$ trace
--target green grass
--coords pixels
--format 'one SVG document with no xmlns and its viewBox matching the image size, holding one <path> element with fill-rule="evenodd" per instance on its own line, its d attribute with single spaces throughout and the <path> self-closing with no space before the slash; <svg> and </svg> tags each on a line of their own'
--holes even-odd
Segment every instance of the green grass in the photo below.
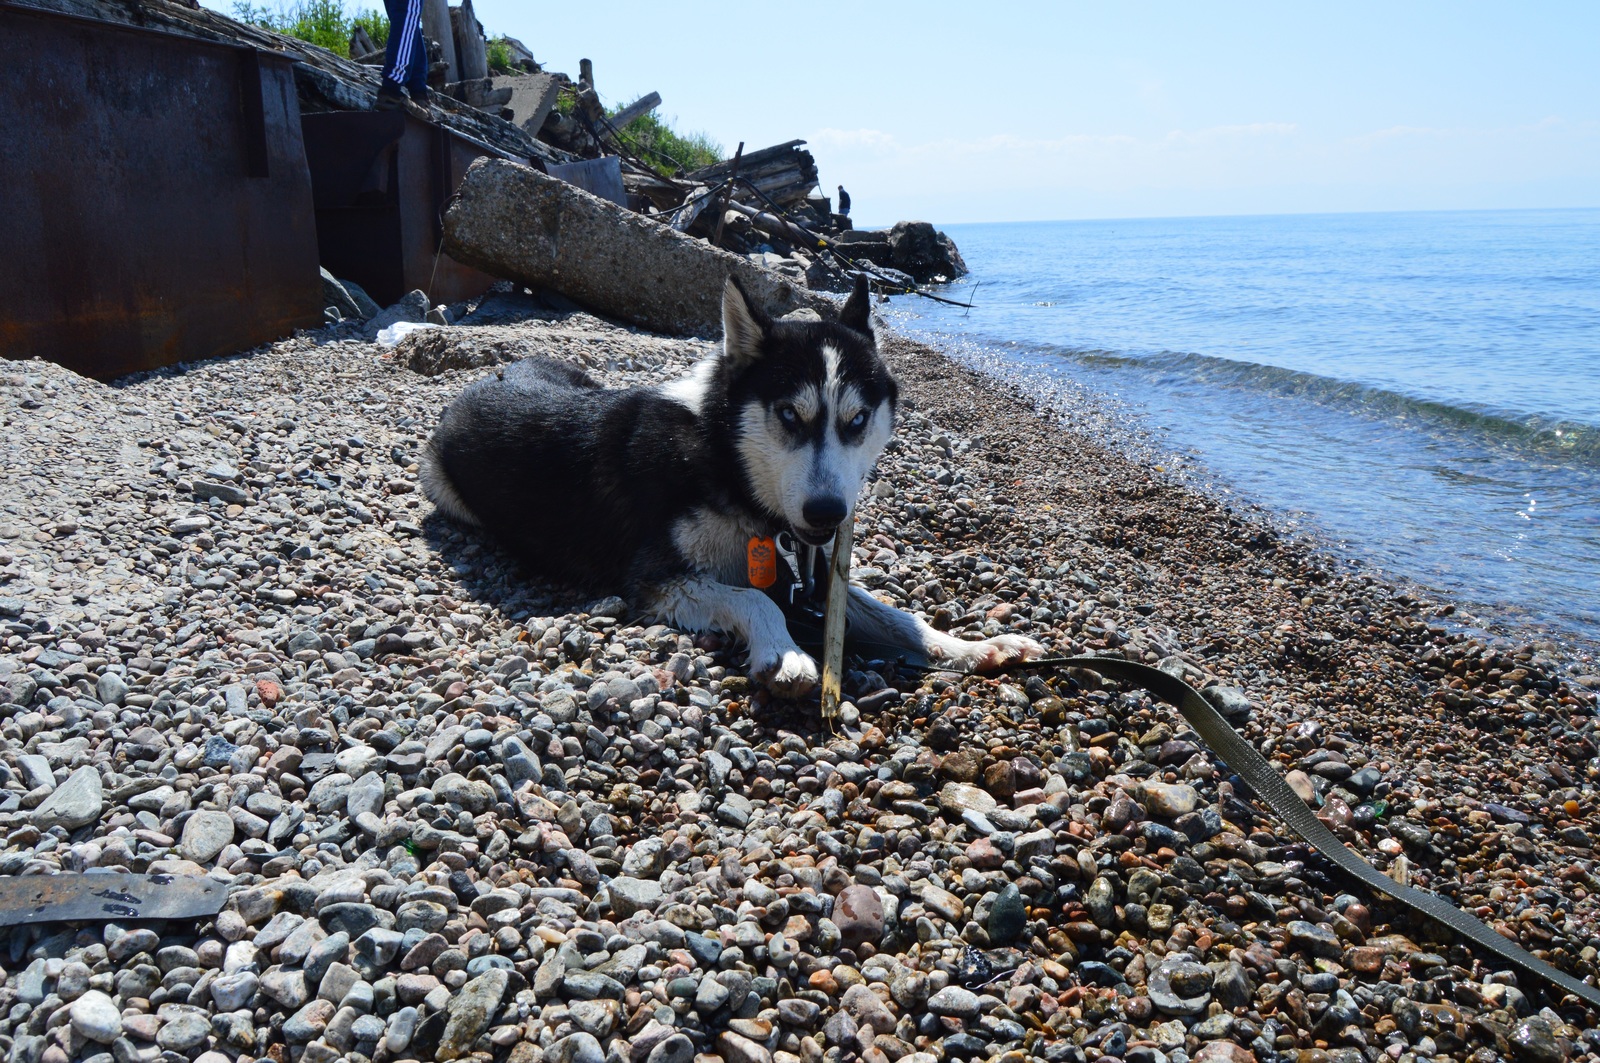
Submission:
<svg viewBox="0 0 1600 1063">
<path fill-rule="evenodd" d="M 665 176 L 671 177 L 679 171 L 689 172 L 721 161 L 724 157 L 722 146 L 703 132 L 680 134 L 653 113 L 638 118 L 620 131 L 626 147 L 641 159 Z"/>
<path fill-rule="evenodd" d="M 352 15 L 346 11 L 342 0 L 280 0 L 276 8 L 240 0 L 234 4 L 234 18 L 323 47 L 339 55 L 348 57 L 349 39 L 356 25 L 361 25 L 377 44 L 382 45 L 388 37 L 388 21 L 385 15 L 375 10 L 360 11 Z"/>
<path fill-rule="evenodd" d="M 667 178 L 674 176 L 680 171 L 690 172 L 723 160 L 725 156 L 721 145 L 703 132 L 680 134 L 653 113 L 640 117 L 620 131 L 624 148 Z M 557 99 L 556 110 L 570 116 L 577 112 L 575 91 L 565 88 Z M 607 116 L 614 116 L 621 107 L 607 108 Z"/>
</svg>

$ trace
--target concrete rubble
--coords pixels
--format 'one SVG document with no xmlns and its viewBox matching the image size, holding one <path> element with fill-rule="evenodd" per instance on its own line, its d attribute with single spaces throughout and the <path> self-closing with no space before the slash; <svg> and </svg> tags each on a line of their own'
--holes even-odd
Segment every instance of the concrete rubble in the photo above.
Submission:
<svg viewBox="0 0 1600 1063">
<path fill-rule="evenodd" d="M 777 316 L 804 308 L 831 315 L 832 301 L 744 257 L 719 250 L 535 170 L 502 160 L 483 159 L 473 164 L 445 218 L 445 250 L 459 261 L 530 286 L 552 289 L 595 311 L 649 329 L 676 335 L 715 334 L 720 330 L 720 298 L 725 279 L 737 276 L 749 294 Z"/>
</svg>

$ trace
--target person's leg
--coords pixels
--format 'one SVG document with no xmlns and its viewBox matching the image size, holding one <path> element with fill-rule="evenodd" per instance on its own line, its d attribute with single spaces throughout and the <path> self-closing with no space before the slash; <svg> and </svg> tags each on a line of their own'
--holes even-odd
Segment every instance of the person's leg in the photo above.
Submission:
<svg viewBox="0 0 1600 1063">
<path fill-rule="evenodd" d="M 407 13 L 416 23 L 418 28 L 413 35 L 413 52 L 408 71 L 408 77 L 404 83 L 412 99 L 419 103 L 428 103 L 429 93 L 427 82 L 429 69 L 427 53 L 420 27 L 422 0 L 410 0 L 406 3 Z"/>
<path fill-rule="evenodd" d="M 412 76 L 412 69 L 416 64 L 415 57 L 420 45 L 420 0 L 384 0 L 390 23 L 389 34 L 386 43 L 383 77 L 385 88 L 397 88 L 408 83 Z M 425 78 L 425 59 L 423 66 Z"/>
</svg>

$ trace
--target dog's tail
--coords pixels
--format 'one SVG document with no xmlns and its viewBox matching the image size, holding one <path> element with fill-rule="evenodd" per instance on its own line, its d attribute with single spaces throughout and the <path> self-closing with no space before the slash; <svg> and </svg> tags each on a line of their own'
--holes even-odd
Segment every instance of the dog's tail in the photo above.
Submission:
<svg viewBox="0 0 1600 1063">
<path fill-rule="evenodd" d="M 481 523 L 466 504 L 444 466 L 436 448 L 435 440 L 429 439 L 420 462 L 420 481 L 425 494 L 440 512 L 461 523 L 476 526 Z"/>
</svg>

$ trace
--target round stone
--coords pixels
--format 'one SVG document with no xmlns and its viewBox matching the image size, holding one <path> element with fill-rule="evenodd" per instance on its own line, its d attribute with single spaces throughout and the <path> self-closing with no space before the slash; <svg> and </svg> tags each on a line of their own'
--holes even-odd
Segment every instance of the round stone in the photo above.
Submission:
<svg viewBox="0 0 1600 1063">
<path fill-rule="evenodd" d="M 185 823 L 180 843 L 180 850 L 185 858 L 201 864 L 214 860 L 220 852 L 233 841 L 235 826 L 230 816 L 222 811 L 207 810 L 194 813 Z"/>
<path fill-rule="evenodd" d="M 120 1010 L 106 993 L 96 990 L 87 990 L 70 1005 L 69 1016 L 73 1030 L 85 1039 L 103 1044 L 108 1044 L 120 1037 L 123 1031 L 123 1023 Z"/>
</svg>

